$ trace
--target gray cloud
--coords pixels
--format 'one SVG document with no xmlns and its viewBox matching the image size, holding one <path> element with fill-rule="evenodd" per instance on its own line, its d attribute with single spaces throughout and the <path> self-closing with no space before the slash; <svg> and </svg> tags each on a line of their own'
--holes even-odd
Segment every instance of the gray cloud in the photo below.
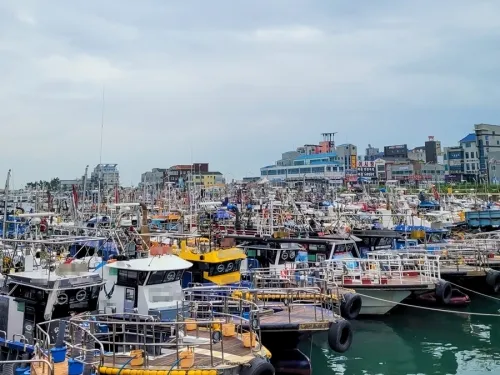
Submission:
<svg viewBox="0 0 500 375">
<path fill-rule="evenodd" d="M 8 0 L 0 3 L 0 62 L 2 110 L 0 116 L 3 133 L 0 146 L 8 156 L 0 160 L 0 171 L 13 168 L 18 184 L 32 179 L 71 178 L 82 174 L 86 164 L 95 165 L 99 160 L 102 86 L 106 88 L 103 162 L 118 162 L 124 182 L 136 182 L 143 170 L 194 161 L 209 161 L 213 168 L 235 177 L 258 172 L 260 166 L 271 164 L 282 152 L 316 140 L 323 131 L 338 131 L 338 142 L 355 142 L 361 149 L 369 143 L 377 145 L 406 142 L 411 146 L 422 144 L 427 135 L 434 135 L 445 144 L 454 144 L 478 122 L 497 123 L 499 91 L 498 73 L 500 26 L 498 1 L 422 1 L 416 2 L 368 1 L 349 2 L 325 0 L 229 1 L 80 1 L 48 0 L 44 2 Z"/>
</svg>

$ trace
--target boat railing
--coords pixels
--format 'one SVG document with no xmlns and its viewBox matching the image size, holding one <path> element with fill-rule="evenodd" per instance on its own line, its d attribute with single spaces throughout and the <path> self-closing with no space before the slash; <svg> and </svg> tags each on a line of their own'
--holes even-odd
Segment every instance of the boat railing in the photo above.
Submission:
<svg viewBox="0 0 500 375">
<path fill-rule="evenodd" d="M 393 251 L 387 251 L 385 252 L 373 252 L 368 254 L 368 258 L 349 258 L 328 260 L 321 264 L 326 268 L 325 272 L 328 278 L 340 282 L 344 285 L 359 283 L 368 285 L 371 284 L 378 284 L 382 285 L 387 284 L 407 284 L 410 282 L 417 284 L 433 283 L 440 279 L 440 269 L 439 256 L 431 256 L 424 254 L 417 254 L 420 256 L 413 258 L 403 258 Z"/>
<path fill-rule="evenodd" d="M 45 374 L 54 375 L 54 364 L 46 359 L 38 358 L 32 359 L 8 360 L 0 360 L 0 365 L 3 369 L 2 374 L 17 373 L 17 369 L 14 373 L 14 365 L 29 366 L 24 369 L 30 370 L 30 366 L 38 366 L 42 369 L 42 373 Z M 11 370 L 7 369 L 5 365 L 12 365 Z"/>
<path fill-rule="evenodd" d="M 254 288 L 260 289 L 279 288 L 288 287 L 296 285 L 302 288 L 314 288 L 325 294 L 333 295 L 337 298 L 346 291 L 335 281 L 324 279 L 319 271 L 321 267 L 311 267 L 306 263 L 287 263 L 284 268 L 279 269 L 259 268 L 254 268 L 242 273 L 242 277 L 248 279 Z"/>
<path fill-rule="evenodd" d="M 160 321 L 147 315 L 135 314 L 103 314 L 83 316 L 72 318 L 72 322 L 78 325 L 87 325 L 97 338 L 99 344 L 107 349 L 104 359 L 105 365 L 120 365 L 124 367 L 135 358 L 143 358 L 144 368 L 151 366 L 153 360 L 171 355 L 175 358 L 172 369 L 178 366 L 183 356 L 181 352 L 199 352 L 203 355 L 210 357 L 210 365 L 206 366 L 210 368 L 231 363 L 231 356 L 223 346 L 235 343 L 228 344 L 223 338 L 223 332 L 226 325 L 233 325 L 237 339 L 248 335 L 259 338 L 255 345 L 247 348 L 249 355 L 262 350 L 260 335 L 259 311 L 255 308 L 246 316 L 239 316 L 231 313 L 230 307 L 235 306 L 228 297 L 225 302 L 226 310 L 220 308 L 221 300 L 214 297 L 214 301 L 193 301 L 187 305 L 191 307 L 187 316 L 179 309 L 176 319 L 171 321 Z M 247 306 L 254 306 L 250 301 L 244 301 Z M 234 303 L 239 301 L 233 298 Z"/>
<path fill-rule="evenodd" d="M 76 321 L 71 320 L 56 319 L 40 323 L 36 325 L 35 338 L 36 346 L 40 349 L 39 354 L 47 359 L 47 361 L 52 362 L 52 351 L 61 346 L 70 352 L 72 358 L 85 366 L 92 367 L 102 365 L 104 361 L 104 347 L 92 331 L 94 327 L 79 321 L 84 315 L 75 317 Z M 59 329 L 65 329 L 61 337 L 62 341 L 58 343 L 55 337 L 59 335 Z"/>
<path fill-rule="evenodd" d="M 468 268 L 473 267 L 478 270 L 485 268 L 489 268 L 493 260 L 495 260 L 495 255 L 492 251 L 483 249 L 472 244 L 461 243 L 459 244 L 442 244 L 438 247 L 426 248 L 422 247 L 416 248 L 401 249 L 394 251 L 398 254 L 402 255 L 410 253 L 411 254 L 419 254 L 420 257 L 423 254 L 436 255 L 440 255 L 440 262 L 443 267 L 452 267 L 458 270 L 466 265 Z M 375 251 L 376 253 L 380 251 Z"/>
<path fill-rule="evenodd" d="M 205 288 L 193 288 L 190 290 L 184 290 L 189 294 L 199 294 L 207 296 L 214 302 L 221 292 L 229 294 L 238 301 L 251 301 L 258 309 L 261 315 L 269 314 L 275 308 L 281 309 L 286 308 L 288 312 L 288 320 L 290 323 L 293 318 L 292 313 L 294 306 L 309 307 L 314 310 L 314 321 L 322 321 L 334 317 L 334 313 L 333 308 L 340 307 L 340 303 L 341 294 L 339 290 L 327 289 L 320 287 L 328 284 L 326 279 L 321 280 L 314 278 L 306 278 L 305 281 L 297 283 L 295 280 L 295 275 L 288 274 L 289 279 L 285 286 L 281 287 L 267 287 L 261 288 L 257 287 L 245 288 L 235 286 L 209 289 Z M 260 273 L 256 272 L 254 276 L 258 277 Z M 323 285 L 317 285 L 321 282 Z M 334 288 L 337 288 L 336 283 Z"/>
</svg>

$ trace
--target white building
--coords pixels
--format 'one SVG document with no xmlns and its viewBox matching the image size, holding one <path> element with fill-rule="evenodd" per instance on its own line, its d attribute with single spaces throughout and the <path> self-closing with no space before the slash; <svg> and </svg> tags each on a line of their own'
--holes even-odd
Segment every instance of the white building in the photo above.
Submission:
<svg viewBox="0 0 500 375">
<path fill-rule="evenodd" d="M 117 164 L 98 164 L 94 169 L 91 175 L 91 184 L 93 189 L 101 188 L 108 188 L 117 186 L 120 183 L 119 178 L 119 172 L 117 168 Z"/>
</svg>

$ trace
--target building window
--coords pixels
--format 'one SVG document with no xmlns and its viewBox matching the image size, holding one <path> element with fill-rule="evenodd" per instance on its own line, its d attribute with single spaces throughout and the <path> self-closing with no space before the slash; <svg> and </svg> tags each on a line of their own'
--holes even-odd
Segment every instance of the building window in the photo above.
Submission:
<svg viewBox="0 0 500 375">
<path fill-rule="evenodd" d="M 465 154 L 465 158 L 468 159 L 469 159 L 469 154 L 467 151 Z"/>
<path fill-rule="evenodd" d="M 469 171 L 470 171 L 470 164 L 467 163 L 466 166 L 466 170 Z"/>
</svg>

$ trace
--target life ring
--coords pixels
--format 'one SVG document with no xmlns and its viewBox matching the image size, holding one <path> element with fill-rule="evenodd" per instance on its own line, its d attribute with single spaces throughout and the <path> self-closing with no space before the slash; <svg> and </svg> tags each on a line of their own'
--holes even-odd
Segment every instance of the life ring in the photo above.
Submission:
<svg viewBox="0 0 500 375">
<path fill-rule="evenodd" d="M 75 297 L 78 302 L 82 302 L 86 297 L 86 291 L 84 290 L 80 290 L 77 292 Z"/>
<path fill-rule="evenodd" d="M 491 287 L 493 292 L 496 294 L 500 292 L 500 272 L 495 270 L 489 270 L 487 273 L 486 277 L 486 281 L 487 285 Z"/>
<path fill-rule="evenodd" d="M 334 351 L 338 353 L 343 353 L 347 351 L 350 347 L 352 343 L 353 333 L 351 325 L 348 321 L 342 319 L 332 323 L 328 332 L 328 343 L 330 348 Z"/>
<path fill-rule="evenodd" d="M 250 361 L 247 366 L 243 366 L 239 373 L 241 375 L 275 375 L 275 370 L 272 364 L 265 359 L 258 357 Z"/>
<path fill-rule="evenodd" d="M 341 316 L 346 319 L 351 320 L 356 319 L 359 315 L 362 305 L 362 300 L 360 295 L 353 293 L 348 293 L 343 295 L 340 307 Z"/>
<path fill-rule="evenodd" d="M 289 277 L 290 273 L 288 269 L 282 269 L 280 273 L 281 277 L 285 279 L 287 279 Z"/>
<path fill-rule="evenodd" d="M 63 293 L 59 293 L 58 297 L 57 295 L 57 300 L 58 304 L 63 305 L 67 303 L 68 302 L 68 298 L 67 294 Z"/>
<path fill-rule="evenodd" d="M 436 286 L 436 288 L 435 293 L 437 298 L 442 304 L 447 305 L 451 302 L 452 294 L 453 293 L 452 286 L 449 282 L 444 281 L 440 281 Z"/>
</svg>

